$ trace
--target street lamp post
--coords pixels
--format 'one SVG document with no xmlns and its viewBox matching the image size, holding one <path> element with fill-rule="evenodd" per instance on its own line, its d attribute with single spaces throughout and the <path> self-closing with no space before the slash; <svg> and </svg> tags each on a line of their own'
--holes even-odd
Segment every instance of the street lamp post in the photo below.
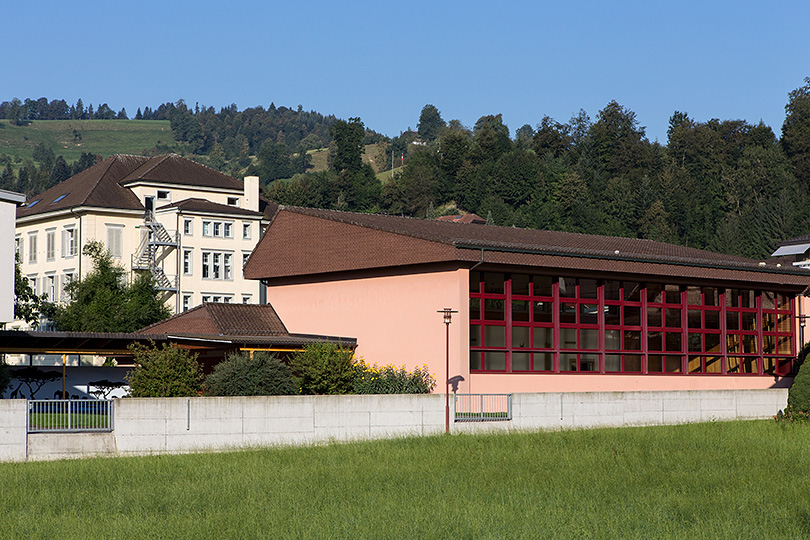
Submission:
<svg viewBox="0 0 810 540">
<path fill-rule="evenodd" d="M 446 361 L 445 382 L 446 408 L 445 406 L 446 433 L 449 433 L 450 418 L 449 411 L 449 381 L 450 377 L 449 372 L 449 327 L 452 320 L 452 313 L 459 313 L 449 308 L 445 308 L 436 312 L 443 314 L 443 321 L 446 327 Z"/>
</svg>

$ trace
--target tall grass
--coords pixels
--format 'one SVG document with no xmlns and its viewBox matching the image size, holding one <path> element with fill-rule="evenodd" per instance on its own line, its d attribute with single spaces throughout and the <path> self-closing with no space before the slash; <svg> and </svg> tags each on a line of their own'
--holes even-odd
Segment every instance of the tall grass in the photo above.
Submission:
<svg viewBox="0 0 810 540">
<path fill-rule="evenodd" d="M 428 538 L 606 538 L 807 538 L 810 534 L 810 429 L 762 421 L 518 434 L 440 436 L 286 449 L 252 450 L 232 453 L 11 464 L 0 465 L 0 538 L 383 538 L 397 539 Z"/>
</svg>

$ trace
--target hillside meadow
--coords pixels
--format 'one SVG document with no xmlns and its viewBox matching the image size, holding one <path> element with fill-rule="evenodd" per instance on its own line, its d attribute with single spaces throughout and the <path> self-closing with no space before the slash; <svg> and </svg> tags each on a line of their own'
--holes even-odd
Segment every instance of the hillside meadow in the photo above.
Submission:
<svg viewBox="0 0 810 540">
<path fill-rule="evenodd" d="M 32 160 L 35 147 L 40 143 L 53 149 L 55 155 L 62 155 L 69 164 L 77 160 L 84 151 L 108 157 L 116 153 L 140 155 L 143 150 L 162 145 L 176 145 L 169 122 L 161 120 L 49 120 L 47 121 L 34 121 L 29 125 L 17 126 L 6 121 L 0 121 L 0 154 Z"/>
<path fill-rule="evenodd" d="M 251 449 L 238 452 L 34 463 L 0 464 L 0 538 L 246 538 L 373 538 L 392 539 L 457 538 L 466 539 L 625 538 L 807 538 L 810 534 L 810 426 L 778 425 L 773 420 L 650 427 L 488 435 L 453 435 L 292 448 Z"/>
</svg>

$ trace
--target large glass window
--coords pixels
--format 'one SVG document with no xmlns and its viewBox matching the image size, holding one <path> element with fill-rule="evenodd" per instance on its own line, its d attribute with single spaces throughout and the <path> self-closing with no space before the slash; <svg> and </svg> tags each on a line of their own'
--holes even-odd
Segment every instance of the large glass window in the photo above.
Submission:
<svg viewBox="0 0 810 540">
<path fill-rule="evenodd" d="M 794 297 L 780 292 L 721 288 L 717 287 L 510 273 L 472 271 L 470 282 L 470 358 L 472 371 L 531 372 L 574 372 L 727 375 L 783 374 L 789 370 L 795 352 Z"/>
</svg>

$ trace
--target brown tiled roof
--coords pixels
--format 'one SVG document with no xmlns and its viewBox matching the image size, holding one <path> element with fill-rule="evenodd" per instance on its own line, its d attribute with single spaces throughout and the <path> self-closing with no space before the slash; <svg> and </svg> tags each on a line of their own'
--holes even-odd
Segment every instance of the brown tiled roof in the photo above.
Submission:
<svg viewBox="0 0 810 540">
<path fill-rule="evenodd" d="M 197 335 L 242 336 L 246 335 L 263 336 L 273 336 L 288 335 L 288 331 L 271 305 L 210 303 L 204 303 L 199 306 L 139 330 L 138 333 L 184 335 L 190 334 Z"/>
<path fill-rule="evenodd" d="M 181 201 L 160 207 L 156 210 L 162 210 L 172 208 L 177 208 L 183 211 L 207 213 L 228 214 L 259 217 L 262 213 L 253 211 L 238 207 L 216 203 L 200 198 L 189 198 Z"/>
<path fill-rule="evenodd" d="M 184 185 L 230 189 L 243 191 L 243 182 L 210 168 L 174 154 L 169 154 L 150 158 L 119 181 L 123 185 L 143 181 L 150 181 L 180 185 Z"/>
<path fill-rule="evenodd" d="M 18 218 L 81 206 L 142 210 L 143 206 L 132 191 L 119 185 L 118 181 L 147 161 L 147 157 L 126 155 L 114 155 L 45 191 L 31 198 L 26 206 L 18 208 L 17 213 Z"/>
<path fill-rule="evenodd" d="M 610 266 L 612 271 L 640 273 L 644 262 L 644 271 L 664 276 L 707 277 L 708 269 L 716 269 L 715 278 L 732 279 L 742 270 L 764 282 L 793 282 L 810 284 L 810 272 L 771 265 L 763 267 L 760 261 L 649 240 L 494 226 L 472 226 L 457 223 L 390 216 L 282 206 L 245 267 L 245 276 L 251 279 L 298 276 L 321 273 L 453 261 L 478 262 L 483 255 L 486 261 L 508 258 L 519 259 L 533 266 L 601 270 Z M 549 264 L 553 258 L 556 266 Z"/>
<path fill-rule="evenodd" d="M 777 247 L 805 244 L 810 243 L 810 234 L 806 234 L 798 237 L 788 239 L 781 242 L 777 244 Z"/>
<path fill-rule="evenodd" d="M 170 336 L 180 338 L 198 338 L 204 340 L 224 339 L 236 343 L 253 343 L 293 345 L 324 341 L 337 342 L 352 346 L 357 343 L 355 338 L 299 334 L 290 334 L 272 306 L 268 304 L 241 304 L 205 303 L 192 309 L 138 330 L 139 334 Z"/>
<path fill-rule="evenodd" d="M 143 206 L 134 193 L 125 186 L 138 181 L 151 181 L 171 184 L 210 187 L 243 191 L 243 185 L 241 181 L 174 154 L 150 157 L 117 154 L 79 173 L 48 190 L 31 198 L 27 205 L 16 210 L 18 218 L 81 206 L 124 209 L 143 210 Z"/>
</svg>

